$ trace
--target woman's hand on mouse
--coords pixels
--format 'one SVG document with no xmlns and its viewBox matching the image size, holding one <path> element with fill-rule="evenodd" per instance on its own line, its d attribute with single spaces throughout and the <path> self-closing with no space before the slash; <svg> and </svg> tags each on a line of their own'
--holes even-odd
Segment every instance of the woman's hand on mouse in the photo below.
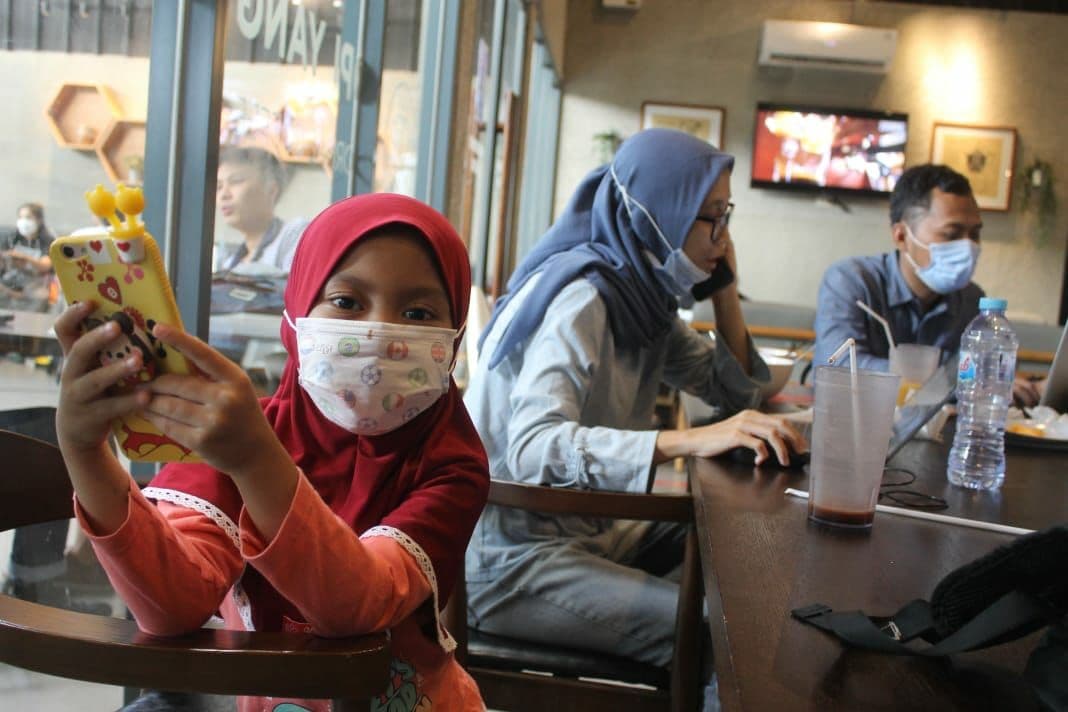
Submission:
<svg viewBox="0 0 1068 712">
<path fill-rule="evenodd" d="M 736 447 L 743 447 L 753 450 L 756 454 L 755 464 L 761 464 L 770 456 L 769 446 L 781 464 L 786 467 L 790 460 L 790 452 L 802 452 L 808 449 L 807 443 L 794 427 L 782 418 L 746 409 L 723 421 L 691 429 L 674 431 L 663 431 L 658 434 L 656 449 L 656 462 L 662 462 L 675 457 L 686 456 L 710 457 L 722 454 Z"/>
</svg>

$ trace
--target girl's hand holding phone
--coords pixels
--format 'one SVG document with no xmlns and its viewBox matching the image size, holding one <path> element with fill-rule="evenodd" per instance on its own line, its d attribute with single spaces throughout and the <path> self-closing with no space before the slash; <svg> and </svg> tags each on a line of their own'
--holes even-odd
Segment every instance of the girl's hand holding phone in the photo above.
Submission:
<svg viewBox="0 0 1068 712">
<path fill-rule="evenodd" d="M 240 367 L 199 339 L 171 326 L 157 325 L 153 332 L 157 339 L 181 353 L 199 369 L 199 374 L 163 374 L 137 388 L 145 394 L 147 404 L 142 415 L 167 436 L 197 453 L 206 462 L 236 480 L 249 480 L 259 473 L 268 472 L 290 458 L 265 417 L 249 378 Z"/>
<path fill-rule="evenodd" d="M 149 402 L 148 394 L 139 392 L 109 395 L 107 389 L 124 378 L 138 372 L 142 366 L 142 353 L 135 349 L 127 359 L 100 366 L 99 352 L 120 336 L 119 325 L 111 320 L 83 334 L 81 324 L 93 311 L 95 306 L 88 302 L 79 302 L 67 308 L 56 321 L 54 328 L 65 358 L 60 381 L 60 396 L 57 414 L 57 434 L 60 447 L 67 453 L 98 451 L 108 437 L 112 419 L 138 412 Z"/>
</svg>

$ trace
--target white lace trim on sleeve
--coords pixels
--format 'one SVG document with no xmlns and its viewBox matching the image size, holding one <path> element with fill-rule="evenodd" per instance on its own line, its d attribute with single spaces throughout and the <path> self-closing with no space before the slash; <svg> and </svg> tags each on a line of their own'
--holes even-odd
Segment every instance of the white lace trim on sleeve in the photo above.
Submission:
<svg viewBox="0 0 1068 712">
<path fill-rule="evenodd" d="M 393 527 L 380 525 L 371 528 L 361 535 L 361 539 L 379 536 L 388 537 L 398 542 L 415 559 L 431 587 L 438 642 L 442 649 L 447 653 L 452 652 L 458 645 L 444 625 L 441 618 L 437 580 L 430 558 L 420 546 L 409 536 L 400 530 Z"/>
<path fill-rule="evenodd" d="M 176 490 L 152 487 L 147 487 L 141 491 L 146 498 L 170 503 L 197 511 L 209 518 L 225 532 L 240 553 L 241 547 L 239 528 L 223 511 L 207 500 Z M 255 628 L 252 618 L 251 604 L 240 582 L 240 577 L 232 587 L 231 594 L 246 630 L 254 632 Z"/>
<path fill-rule="evenodd" d="M 177 490 L 152 487 L 148 487 L 141 491 L 146 498 L 170 503 L 197 511 L 209 518 L 227 534 L 236 548 L 241 551 L 241 543 L 238 525 L 220 509 L 208 501 Z"/>
</svg>

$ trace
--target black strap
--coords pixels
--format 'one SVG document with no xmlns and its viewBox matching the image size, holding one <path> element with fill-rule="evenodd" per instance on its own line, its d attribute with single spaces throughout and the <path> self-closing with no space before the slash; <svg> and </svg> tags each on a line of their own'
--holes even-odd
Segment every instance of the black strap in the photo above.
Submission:
<svg viewBox="0 0 1068 712">
<path fill-rule="evenodd" d="M 913 648 L 904 644 L 918 637 L 936 639 L 928 601 L 914 600 L 888 619 L 873 619 L 859 611 L 836 612 L 821 603 L 793 610 L 792 615 L 802 622 L 820 628 L 853 647 L 900 655 L 943 656 L 990 646 L 1023 636 L 1055 621 L 1060 617 L 1049 605 L 1029 594 L 1016 590 L 1001 597 L 957 630 L 927 648 Z"/>
</svg>

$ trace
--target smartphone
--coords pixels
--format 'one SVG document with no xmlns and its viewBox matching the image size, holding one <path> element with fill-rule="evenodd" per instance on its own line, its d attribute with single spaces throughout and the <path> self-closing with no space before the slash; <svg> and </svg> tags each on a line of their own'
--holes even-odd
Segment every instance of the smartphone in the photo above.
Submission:
<svg viewBox="0 0 1068 712">
<path fill-rule="evenodd" d="M 726 260 L 721 259 L 709 278 L 695 285 L 691 290 L 692 295 L 696 301 L 701 301 L 707 298 L 717 291 L 731 284 L 734 280 L 734 274 Z"/>
<path fill-rule="evenodd" d="M 182 328 L 180 314 L 155 240 L 142 227 L 139 231 L 124 230 L 121 237 L 106 227 L 57 238 L 50 247 L 50 256 L 67 304 L 91 300 L 97 307 L 82 325 L 85 331 L 113 320 L 120 325 L 120 336 L 99 353 L 102 366 L 126 358 L 136 349 L 142 353 L 144 368 L 112 386 L 109 392 L 116 394 L 129 391 L 163 373 L 189 374 L 193 369 L 182 354 L 158 341 L 152 333 L 156 323 Z M 135 414 L 113 420 L 112 429 L 120 451 L 131 460 L 144 462 L 198 461 L 196 455 L 163 434 L 148 421 Z"/>
</svg>

